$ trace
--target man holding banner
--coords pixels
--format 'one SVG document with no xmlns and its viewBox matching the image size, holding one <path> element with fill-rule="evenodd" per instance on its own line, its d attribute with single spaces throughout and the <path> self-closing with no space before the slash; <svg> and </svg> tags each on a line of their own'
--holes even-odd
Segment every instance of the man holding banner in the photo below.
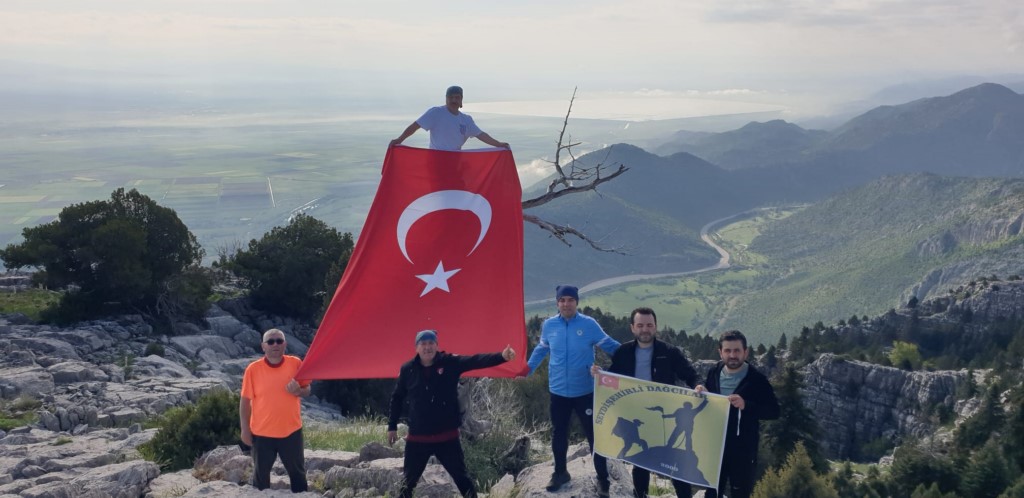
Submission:
<svg viewBox="0 0 1024 498">
<path fill-rule="evenodd" d="M 665 384 L 674 385 L 678 379 L 692 389 L 697 383 L 697 374 L 681 350 L 656 338 L 657 329 L 656 314 L 651 308 L 642 307 L 632 310 L 630 327 L 635 340 L 622 345 L 614 354 L 608 371 L 641 379 Z M 703 409 L 703 404 L 691 413 L 680 408 L 671 414 L 662 414 L 662 418 L 672 418 L 676 420 L 676 425 L 672 435 L 677 437 L 680 432 L 687 431 L 687 439 L 691 441 L 686 450 L 692 450 L 693 423 L 697 413 Z M 647 498 L 651 471 L 634 464 L 632 472 L 634 487 L 634 497 L 639 498 Z M 671 479 L 678 498 L 689 497 L 693 494 L 690 484 L 682 480 Z M 620 453 L 620 459 L 631 448 L 627 446 Z M 591 368 L 594 375 L 598 375 L 599 369 L 596 365 Z M 674 438 L 670 436 L 668 446 L 674 446 Z M 642 441 L 641 447 L 645 450 L 649 449 L 646 442 Z M 627 427 L 612 433 L 628 431 L 633 431 Z M 683 415 L 689 416 L 684 423 Z"/>
<path fill-rule="evenodd" d="M 759 437 L 759 420 L 773 420 L 779 417 L 780 409 L 774 390 L 767 378 L 746 361 L 749 354 L 746 337 L 738 330 L 723 332 L 719 340 L 719 350 L 721 361 L 709 371 L 704 385 L 697 386 L 696 391 L 726 395 L 730 404 L 727 437 L 722 462 L 719 484 L 705 493 L 706 498 L 716 498 L 723 495 L 733 498 L 749 498 L 754 487 Z"/>
</svg>

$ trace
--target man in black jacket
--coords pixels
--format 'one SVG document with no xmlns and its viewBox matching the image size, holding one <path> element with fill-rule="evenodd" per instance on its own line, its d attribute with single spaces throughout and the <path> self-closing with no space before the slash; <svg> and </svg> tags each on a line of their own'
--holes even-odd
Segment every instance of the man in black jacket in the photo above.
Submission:
<svg viewBox="0 0 1024 498">
<path fill-rule="evenodd" d="M 436 330 L 424 330 L 415 335 L 416 357 L 402 365 L 397 383 L 391 399 L 387 438 L 390 445 L 397 441 L 397 425 L 404 401 L 409 400 L 408 427 L 404 460 L 404 480 L 400 497 L 411 498 L 414 489 L 432 455 L 436 457 L 453 479 L 463 497 L 477 497 L 474 484 L 468 475 L 459 438 L 460 415 L 457 390 L 460 375 L 467 371 L 495 366 L 515 358 L 515 351 L 509 345 L 500 353 L 461 356 L 438 351 Z"/>
<path fill-rule="evenodd" d="M 681 350 L 656 338 L 657 327 L 656 314 L 651 308 L 642 307 L 631 311 L 631 330 L 636 340 L 623 344 L 613 355 L 609 372 L 635 377 L 639 379 L 673 385 L 679 380 L 692 389 L 698 379 L 695 371 Z M 646 498 L 650 481 L 650 471 L 634 465 L 632 472 L 634 487 L 634 495 L 638 498 Z M 678 497 L 690 497 L 692 493 L 690 483 L 672 479 Z M 597 369 L 596 365 L 591 372 L 596 374 Z"/>
<path fill-rule="evenodd" d="M 726 440 L 721 469 L 718 490 L 707 490 L 705 497 L 714 498 L 723 495 L 733 498 L 749 498 L 754 487 L 759 437 L 759 420 L 770 420 L 779 418 L 780 409 L 774 390 L 767 378 L 746 361 L 748 354 L 747 340 L 739 330 L 723 332 L 719 340 L 719 351 L 721 359 L 709 372 L 704 385 L 697 386 L 696 391 L 726 395 L 730 403 Z"/>
</svg>

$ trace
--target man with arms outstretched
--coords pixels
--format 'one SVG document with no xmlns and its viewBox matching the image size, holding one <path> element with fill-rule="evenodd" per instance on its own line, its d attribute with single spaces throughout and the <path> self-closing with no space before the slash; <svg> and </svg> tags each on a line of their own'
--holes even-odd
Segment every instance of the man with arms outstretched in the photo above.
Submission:
<svg viewBox="0 0 1024 498">
<path fill-rule="evenodd" d="M 509 144 L 495 139 L 478 127 L 471 116 L 460 111 L 463 101 L 463 92 L 460 86 L 450 86 L 446 92 L 446 105 L 429 108 L 421 117 L 409 125 L 399 137 L 390 142 L 391 146 L 399 145 L 406 139 L 420 129 L 427 129 L 430 133 L 429 149 L 459 151 L 468 139 L 474 137 L 483 142 L 494 147 L 509 149 Z"/>
<path fill-rule="evenodd" d="M 398 380 L 391 399 L 387 438 L 390 445 L 398 440 L 397 425 L 404 403 L 408 400 L 408 422 L 409 432 L 406 438 L 403 485 L 399 497 L 410 498 L 431 456 L 435 456 L 449 474 L 464 497 L 477 497 L 476 490 L 466 468 L 459 433 L 461 418 L 458 400 L 458 385 L 460 376 L 467 371 L 492 367 L 515 358 L 515 352 L 509 345 L 500 353 L 481 354 L 466 356 L 451 354 L 438 350 L 438 333 L 433 330 L 422 330 L 415 337 L 416 356 L 401 366 Z"/>
</svg>

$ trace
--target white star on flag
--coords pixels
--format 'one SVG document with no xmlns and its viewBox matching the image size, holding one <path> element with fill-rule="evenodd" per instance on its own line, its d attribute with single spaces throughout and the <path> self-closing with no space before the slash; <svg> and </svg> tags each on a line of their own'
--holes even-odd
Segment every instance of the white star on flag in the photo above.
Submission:
<svg viewBox="0 0 1024 498">
<path fill-rule="evenodd" d="M 422 297 L 432 290 L 435 289 L 440 289 L 450 293 L 447 280 L 461 269 L 454 269 L 446 272 L 443 266 L 443 262 L 439 262 L 433 274 L 429 274 L 415 275 L 427 284 L 419 297 Z"/>
</svg>

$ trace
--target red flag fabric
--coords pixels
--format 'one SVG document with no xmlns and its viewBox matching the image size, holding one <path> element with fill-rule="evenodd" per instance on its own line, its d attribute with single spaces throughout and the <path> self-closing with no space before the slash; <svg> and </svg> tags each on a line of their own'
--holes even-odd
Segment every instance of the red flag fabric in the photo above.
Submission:
<svg viewBox="0 0 1024 498">
<path fill-rule="evenodd" d="M 523 290 L 523 227 L 520 186 L 513 156 L 509 150 L 446 151 L 397 146 L 388 148 L 379 187 L 350 261 L 296 378 L 300 380 L 319 379 L 396 378 L 401 364 L 415 356 L 415 334 L 422 329 L 437 330 L 439 350 L 465 355 L 500 351 L 510 344 L 517 354 L 514 360 L 492 368 L 467 372 L 468 376 L 509 377 L 526 373 L 526 341 Z"/>
</svg>

